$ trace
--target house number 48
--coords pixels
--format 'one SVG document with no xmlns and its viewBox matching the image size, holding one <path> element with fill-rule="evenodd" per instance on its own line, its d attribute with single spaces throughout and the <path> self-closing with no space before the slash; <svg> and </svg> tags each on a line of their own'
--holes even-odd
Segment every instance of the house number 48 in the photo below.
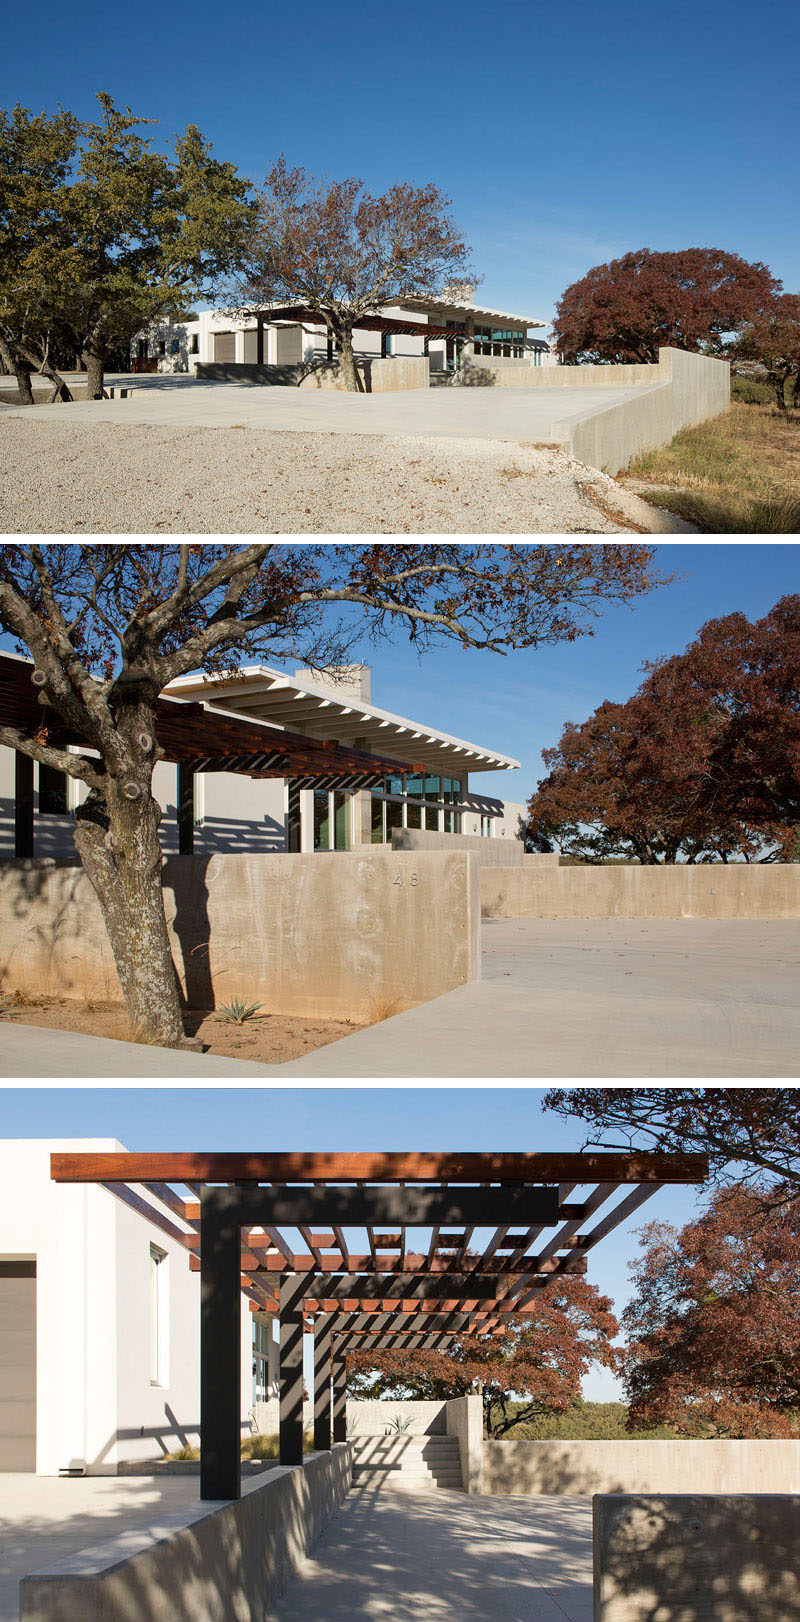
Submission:
<svg viewBox="0 0 800 1622">
<path fill-rule="evenodd" d="M 416 887 L 419 882 L 419 877 L 418 873 L 414 872 L 409 877 L 409 883 L 412 887 Z M 398 873 L 393 882 L 395 886 L 403 887 L 403 878 L 402 873 Z"/>
</svg>

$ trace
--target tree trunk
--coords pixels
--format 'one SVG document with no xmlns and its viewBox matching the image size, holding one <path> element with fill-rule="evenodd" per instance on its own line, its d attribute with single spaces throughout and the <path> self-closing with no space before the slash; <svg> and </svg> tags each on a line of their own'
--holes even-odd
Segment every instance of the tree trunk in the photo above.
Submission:
<svg viewBox="0 0 800 1622">
<path fill-rule="evenodd" d="M 354 392 L 359 392 L 361 387 L 355 364 L 352 341 L 352 329 L 343 329 L 340 335 L 340 362 L 345 389 Z"/>
<path fill-rule="evenodd" d="M 87 399 L 103 399 L 104 374 L 104 365 L 102 359 L 96 355 L 85 351 L 83 357 L 87 375 Z"/>
<path fill-rule="evenodd" d="M 149 762 L 115 778 L 109 776 L 104 796 L 93 789 L 78 814 L 75 842 L 82 864 L 100 902 L 130 1020 L 130 1039 L 167 1047 L 177 1047 L 185 1040 L 177 977 L 171 953 L 161 886 L 162 854 L 157 832 L 162 813 L 150 789 L 151 768 Z"/>
<path fill-rule="evenodd" d="M 34 404 L 34 399 L 30 375 L 30 367 L 25 364 L 5 338 L 0 337 L 0 352 L 7 374 L 15 376 L 21 403 L 29 405 Z"/>
<path fill-rule="evenodd" d="M 785 385 L 786 379 L 782 374 L 772 373 L 772 379 L 775 390 L 776 400 L 779 411 L 786 412 Z"/>
<path fill-rule="evenodd" d="M 800 369 L 795 375 L 792 398 L 792 404 L 794 409 L 800 409 Z"/>
</svg>

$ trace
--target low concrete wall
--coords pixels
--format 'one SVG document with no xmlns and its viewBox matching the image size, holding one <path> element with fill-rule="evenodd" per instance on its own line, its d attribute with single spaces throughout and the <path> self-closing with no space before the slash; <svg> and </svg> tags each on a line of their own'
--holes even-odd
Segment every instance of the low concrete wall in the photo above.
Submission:
<svg viewBox="0 0 800 1622">
<path fill-rule="evenodd" d="M 593 1508 L 594 1622 L 743 1622 L 797 1622 L 800 1612 L 800 1498 L 773 1493 L 756 1496 L 710 1496 L 700 1495 L 595 1497 Z"/>
<path fill-rule="evenodd" d="M 549 436 L 564 444 L 570 454 L 587 464 L 614 475 L 626 466 L 640 453 L 667 443 L 683 428 L 722 414 L 730 405 L 730 366 L 727 362 L 670 348 L 659 350 L 659 365 L 646 368 L 607 367 L 559 368 L 555 370 L 595 373 L 594 386 L 631 386 L 617 373 L 647 371 L 650 378 L 630 380 L 646 386 L 633 398 L 608 407 L 602 407 L 573 422 L 554 424 Z"/>
<path fill-rule="evenodd" d="M 166 858 L 163 868 L 165 904 L 174 958 L 190 1007 L 210 1008 L 237 996 L 262 1002 L 267 1010 L 297 1015 L 368 1020 L 389 1003 L 399 1012 L 480 976 L 480 902 L 477 864 L 467 853 L 370 851 L 354 852 Z M 121 994 L 99 905 L 83 870 L 63 862 L 0 862 L 0 987 L 36 993 L 115 998 Z"/>
<path fill-rule="evenodd" d="M 560 1494 L 680 1492 L 688 1486 L 705 1493 L 781 1491 L 800 1494 L 800 1443 L 786 1440 L 627 1440 L 611 1441 L 488 1441 L 484 1443 L 484 1489 L 485 1493 Z"/>
<path fill-rule="evenodd" d="M 302 1467 L 278 1467 L 244 1486 L 239 1502 L 200 1504 L 164 1514 L 152 1527 L 124 1533 L 24 1578 L 20 1585 L 20 1622 L 181 1622 L 261 1622 L 343 1502 L 352 1480 L 352 1448 L 346 1443 L 308 1457 Z"/>
<path fill-rule="evenodd" d="M 383 1436 L 393 1420 L 398 1417 L 409 1420 L 408 1435 L 441 1435 L 449 1433 L 446 1418 L 448 1405 L 445 1401 L 399 1400 L 360 1400 L 348 1399 L 346 1409 L 348 1427 L 352 1427 L 351 1434 L 358 1437 L 369 1436 Z"/>
<path fill-rule="evenodd" d="M 344 386 L 338 362 L 316 362 L 279 365 L 225 362 L 199 363 L 196 369 L 197 379 L 245 384 L 302 388 L 343 390 Z M 429 387 L 429 362 L 427 356 L 399 357 L 357 357 L 356 369 L 363 391 L 367 393 L 388 392 Z"/>
<path fill-rule="evenodd" d="M 448 1400 L 446 1404 L 446 1424 L 447 1434 L 458 1439 L 463 1489 L 469 1494 L 481 1494 L 484 1490 L 483 1457 L 483 1403 L 481 1397 L 474 1395 L 467 1395 L 460 1398 Z"/>
<path fill-rule="evenodd" d="M 459 851 L 468 852 L 476 856 L 481 866 L 510 866 L 519 867 L 523 865 L 524 849 L 521 841 L 514 837 L 483 837 L 479 835 L 450 834 L 441 831 L 398 828 L 392 830 L 392 851 Z"/>
<path fill-rule="evenodd" d="M 708 918 L 778 919 L 800 917 L 800 864 L 729 864 L 651 866 L 540 866 L 526 863 L 520 871 L 485 867 L 480 872 L 481 901 L 483 917 L 646 918 Z"/>
</svg>

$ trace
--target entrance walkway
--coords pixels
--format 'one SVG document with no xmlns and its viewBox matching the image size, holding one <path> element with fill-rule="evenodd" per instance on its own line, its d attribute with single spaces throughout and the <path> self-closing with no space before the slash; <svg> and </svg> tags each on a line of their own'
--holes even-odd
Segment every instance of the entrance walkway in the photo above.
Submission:
<svg viewBox="0 0 800 1622">
<path fill-rule="evenodd" d="M 592 1622 L 591 1500 L 584 1497 L 469 1496 L 444 1490 L 424 1492 L 354 1489 L 316 1546 L 312 1555 L 270 1614 L 269 1622 L 379 1622 L 515 1622 Z"/>
</svg>

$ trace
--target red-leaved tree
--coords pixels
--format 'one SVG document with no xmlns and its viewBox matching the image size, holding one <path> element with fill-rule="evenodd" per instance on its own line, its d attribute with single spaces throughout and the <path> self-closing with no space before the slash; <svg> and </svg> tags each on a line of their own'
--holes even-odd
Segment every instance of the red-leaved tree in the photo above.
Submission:
<svg viewBox="0 0 800 1622">
<path fill-rule="evenodd" d="M 530 1313 L 509 1316 L 500 1327 L 488 1333 L 460 1334 L 448 1349 L 390 1349 L 352 1352 L 347 1356 L 348 1388 L 353 1396 L 421 1399 L 447 1399 L 468 1394 L 482 1395 L 487 1436 L 501 1438 L 513 1425 L 546 1414 L 564 1412 L 579 1399 L 582 1378 L 594 1363 L 616 1371 L 619 1355 L 613 1343 L 618 1327 L 611 1300 L 582 1277 L 564 1277 L 540 1292 Z"/>
<path fill-rule="evenodd" d="M 684 653 L 644 666 L 648 674 L 635 695 L 624 704 L 603 703 L 582 725 L 567 724 L 557 748 L 542 751 L 549 772 L 529 802 L 528 833 L 539 846 L 558 844 L 563 853 L 593 862 L 619 856 L 648 864 L 710 860 L 797 859 L 800 818 L 800 595 L 782 598 L 764 618 L 751 622 L 740 612 L 707 622 Z"/>
<path fill-rule="evenodd" d="M 760 363 L 774 388 L 778 407 L 782 411 L 786 411 L 786 384 L 794 378 L 792 403 L 795 408 L 800 407 L 800 295 L 784 293 L 774 297 L 742 330 L 731 352 L 734 357 Z"/>
<path fill-rule="evenodd" d="M 791 1437 L 797 1435 L 800 1409 L 800 1206 L 775 1207 L 769 1189 L 732 1184 L 717 1191 L 704 1214 L 680 1230 L 655 1222 L 642 1230 L 641 1254 L 631 1268 L 636 1294 L 622 1315 L 629 1343 L 624 1372 L 630 1429 L 667 1423 L 690 1435 Z"/>
<path fill-rule="evenodd" d="M 763 308 L 781 287 L 762 262 L 750 263 L 735 254 L 712 248 L 693 248 L 668 253 L 642 249 L 591 269 L 583 278 L 568 287 L 558 303 L 554 327 L 557 349 L 564 363 L 656 362 L 659 348 L 670 346 L 692 351 L 707 347 L 717 348 L 725 336 L 756 320 Z"/>
</svg>

